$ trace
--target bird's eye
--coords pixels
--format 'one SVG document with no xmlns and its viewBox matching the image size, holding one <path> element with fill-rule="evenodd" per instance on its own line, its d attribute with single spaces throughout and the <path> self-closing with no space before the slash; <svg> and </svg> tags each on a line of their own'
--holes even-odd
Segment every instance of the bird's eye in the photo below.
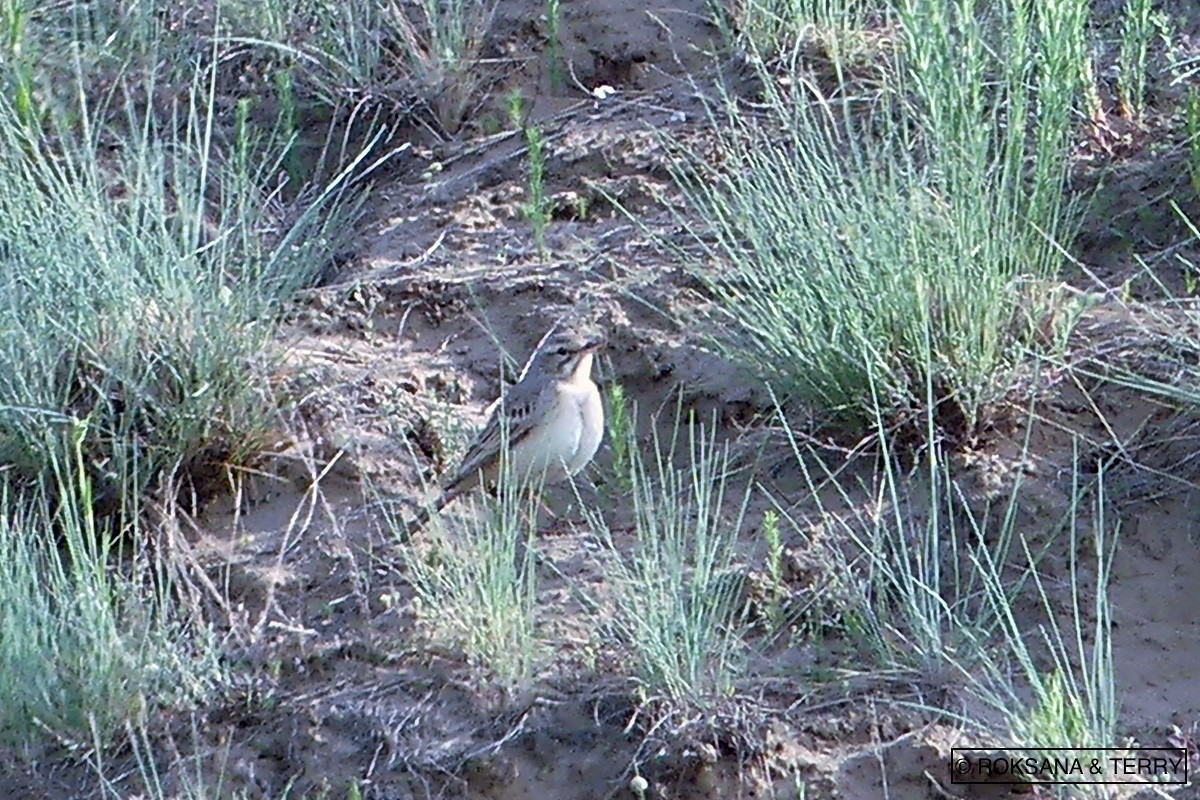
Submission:
<svg viewBox="0 0 1200 800">
<path fill-rule="evenodd" d="M 569 348 L 565 346 L 561 346 L 556 349 L 556 354 L 563 356 L 568 355 L 570 352 Z"/>
</svg>

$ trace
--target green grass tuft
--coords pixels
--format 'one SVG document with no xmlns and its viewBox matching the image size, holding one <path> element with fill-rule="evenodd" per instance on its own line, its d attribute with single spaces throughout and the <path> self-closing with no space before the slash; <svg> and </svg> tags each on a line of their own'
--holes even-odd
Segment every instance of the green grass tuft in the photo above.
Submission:
<svg viewBox="0 0 1200 800">
<path fill-rule="evenodd" d="M 1078 94 L 1078 73 L 1053 52 L 1051 11 L 1033 13 L 1018 3 L 1007 3 L 998 32 L 954 3 L 913 0 L 898 12 L 905 53 L 894 69 L 893 86 L 869 112 L 847 101 L 833 105 L 799 81 L 788 92 L 762 70 L 766 116 L 749 114 L 733 96 L 711 110 L 718 133 L 719 167 L 695 160 L 675 172 L 690 207 L 704 222 L 691 228 L 708 261 L 689 260 L 716 300 L 701 323 L 717 349 L 755 369 L 781 391 L 834 418 L 870 422 L 878 397 L 893 416 L 920 410 L 932 397 L 942 426 L 974 430 L 989 406 L 1007 394 L 1032 333 L 1021 312 L 1023 284 L 1055 275 L 1065 259 L 1057 241 L 1069 235 L 1074 218 L 1061 193 L 1072 101 Z"/>
<path fill-rule="evenodd" d="M 198 701 L 224 681 L 214 634 L 204 623 L 181 614 L 171 590 L 176 575 L 172 566 L 149 555 L 149 549 L 121 550 L 151 534 L 140 526 L 140 503 L 135 492 L 127 500 L 124 528 L 98 519 L 93 511 L 94 496 L 82 449 L 87 427 L 82 422 L 68 429 L 62 449 L 68 456 L 51 462 L 48 476 L 32 488 L 0 487 L 0 652 L 0 741 L 11 745 L 36 740 L 47 731 L 66 741 L 90 741 L 94 735 L 105 739 L 127 722 L 142 719 L 152 709 Z"/>
<path fill-rule="evenodd" d="M 343 190 L 348 171 L 297 208 L 282 208 L 269 189 L 287 145 L 242 130 L 228 150 L 215 139 L 211 86 L 197 75 L 169 133 L 130 103 L 125 107 L 131 132 L 110 145 L 112 135 L 56 127 L 53 136 L 17 124 L 18 111 L 0 99 L 0 241 L 7 267 L 0 276 L 0 457 L 35 479 L 53 459 L 44 430 L 78 418 L 90 420 L 85 448 L 101 496 L 110 500 L 135 485 L 154 488 L 162 477 L 205 460 L 238 461 L 255 452 L 274 423 L 272 399 L 265 393 L 272 363 L 265 353 L 274 329 L 272 319 L 297 289 L 312 283 L 340 241 L 339 231 L 356 209 Z"/>
<path fill-rule="evenodd" d="M 995 502 L 969 498 L 961 482 L 951 474 L 947 453 L 932 446 L 912 471 L 901 469 L 887 429 L 877 428 L 885 447 L 870 485 L 854 484 L 792 436 L 796 461 L 814 498 L 838 498 L 832 506 L 821 500 L 814 519 L 849 547 L 829 561 L 840 584 L 858 588 L 844 595 L 848 619 L 862 620 L 862 626 L 842 632 L 866 654 L 867 664 L 847 664 L 847 669 L 875 669 L 956 687 L 959 694 L 972 698 L 970 717 L 956 699 L 944 706 L 922 705 L 925 711 L 958 719 L 979 734 L 1006 745 L 1075 748 L 1115 746 L 1117 701 L 1112 654 L 1112 619 L 1107 597 L 1118 529 L 1108 516 L 1104 472 L 1084 478 L 1076 461 L 1068 507 L 1060 520 L 1049 519 L 1034 532 L 1021 522 L 1024 493 L 1019 473 Z M 1094 555 L 1094 570 L 1085 570 L 1078 555 L 1086 538 Z M 1065 552 L 1068 571 L 1059 579 L 1047 566 Z M 1033 457 L 1027 443 L 1022 459 Z"/>
<path fill-rule="evenodd" d="M 525 481 L 511 471 L 507 458 L 501 458 L 495 498 L 482 490 L 453 502 L 468 506 L 466 513 L 448 524 L 445 516 L 438 517 L 425 527 L 415 542 L 409 542 L 405 525 L 394 512 L 385 512 L 384 522 L 400 544 L 407 579 L 416 593 L 414 608 L 419 625 L 431 642 L 465 654 L 468 660 L 489 670 L 508 689 L 527 685 L 542 664 L 546 655 L 537 621 L 536 525 L 541 484 L 536 475 Z M 507 445 L 502 443 L 501 452 L 507 452 Z"/>
<path fill-rule="evenodd" d="M 690 421 L 685 427 L 677 422 L 670 443 L 654 437 L 654 450 L 648 462 L 632 447 L 629 467 L 636 540 L 631 546 L 623 543 L 598 509 L 585 510 L 589 523 L 604 547 L 604 568 L 613 608 L 603 611 L 598 623 L 610 629 L 632 659 L 631 667 L 644 694 L 692 707 L 711 708 L 733 694 L 748 652 L 744 636 L 748 628 L 744 583 L 733 568 L 736 540 L 750 495 L 746 493 L 731 513 L 726 504 L 729 489 L 730 456 L 728 450 L 716 443 L 714 430 Z M 678 468 L 671 463 L 678 447 L 684 448 L 685 464 Z M 605 608 L 598 600 L 594 607 Z"/>
</svg>

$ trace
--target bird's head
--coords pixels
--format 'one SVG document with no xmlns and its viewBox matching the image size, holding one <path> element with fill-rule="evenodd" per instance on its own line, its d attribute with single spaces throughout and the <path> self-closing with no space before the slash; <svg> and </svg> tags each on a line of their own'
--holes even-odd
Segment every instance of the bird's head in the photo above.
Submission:
<svg viewBox="0 0 1200 800">
<path fill-rule="evenodd" d="M 589 378 L 594 354 L 604 345 L 605 339 L 601 331 L 593 325 L 572 325 L 566 324 L 561 328 L 553 331 L 544 338 L 534 356 L 531 367 L 545 374 L 553 375 L 560 380 L 577 380 Z"/>
</svg>

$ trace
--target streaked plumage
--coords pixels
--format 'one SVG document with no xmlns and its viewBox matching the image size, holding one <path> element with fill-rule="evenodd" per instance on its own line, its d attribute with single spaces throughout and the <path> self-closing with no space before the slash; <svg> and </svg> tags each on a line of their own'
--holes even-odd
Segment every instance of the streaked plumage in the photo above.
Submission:
<svg viewBox="0 0 1200 800">
<path fill-rule="evenodd" d="M 501 447 L 507 443 L 509 476 L 526 483 L 557 483 L 577 473 L 593 459 L 603 435 L 603 407 L 597 386 L 590 377 L 595 353 L 604 342 L 600 332 L 592 327 L 552 329 L 539 343 L 516 383 L 489 407 L 487 422 L 471 444 L 453 478 L 445 485 L 433 508 L 439 511 L 453 499 L 483 484 L 492 490 L 501 465 Z M 409 534 L 420 528 L 431 514 L 423 508 L 408 528 Z"/>
</svg>

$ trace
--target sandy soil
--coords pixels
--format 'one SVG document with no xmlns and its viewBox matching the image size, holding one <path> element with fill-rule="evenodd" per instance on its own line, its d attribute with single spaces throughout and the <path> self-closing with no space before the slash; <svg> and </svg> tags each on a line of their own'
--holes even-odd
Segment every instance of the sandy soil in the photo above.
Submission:
<svg viewBox="0 0 1200 800">
<path fill-rule="evenodd" d="M 342 796 L 359 779 L 368 798 L 625 798 L 634 762 L 660 799 L 796 797 L 795 777 L 805 780 L 808 798 L 1007 797 L 1009 787 L 950 787 L 945 779 L 948 748 L 972 744 L 947 723 L 933 723 L 895 701 L 916 697 L 912 686 L 857 686 L 843 692 L 800 679 L 764 682 L 758 732 L 676 719 L 657 726 L 653 708 L 636 703 L 618 667 L 591 656 L 570 587 L 601 580 L 585 533 L 565 523 L 544 538 L 544 557 L 555 566 L 540 582 L 547 624 L 561 633 L 559 652 L 533 687 L 514 696 L 487 682 L 454 653 L 440 652 L 416 636 L 405 585 L 363 486 L 410 502 L 453 461 L 499 387 L 502 357 L 521 361 L 556 318 L 583 309 L 605 321 L 611 341 L 599 368 L 602 383 L 620 382 L 646 415 L 682 396 L 687 407 L 718 415 L 729 438 L 749 437 L 769 455 L 785 444 L 764 420 L 771 407 L 764 393 L 659 312 L 691 303 L 687 277 L 608 198 L 615 197 L 661 232 L 673 231 L 668 157 L 654 131 L 705 139 L 694 77 L 706 74 L 717 31 L 706 25 L 703 0 L 682 0 L 669 6 L 577 0 L 562 3 L 564 50 L 574 75 L 555 93 L 537 55 L 544 45 L 537 0 L 502 0 L 495 28 L 497 53 L 515 56 L 500 85 L 523 85 L 549 141 L 548 180 L 558 211 L 547 232 L 548 259 L 540 261 L 518 206 L 524 199 L 523 144 L 518 136 L 467 130 L 453 143 L 424 142 L 400 156 L 375 202 L 354 259 L 295 308 L 278 344 L 288 351 L 286 383 L 302 397 L 284 421 L 292 436 L 237 496 L 214 499 L 188 537 L 249 635 L 234 651 L 251 678 L 191 720 L 163 721 L 153 743 L 169 791 L 180 790 L 195 773 L 227 772 L 222 796 Z M 1132 392 L 1111 387 L 1077 387 L 1056 385 L 1031 436 L 1033 461 L 1016 464 L 1026 430 L 998 431 L 962 457 L 981 502 L 1011 490 L 1014 473 L 1023 473 L 1022 525 L 1032 533 L 1066 507 L 1073 430 L 1108 455 L 1114 436 L 1129 453 L 1112 471 L 1122 524 L 1111 589 L 1116 671 L 1121 691 L 1121 730 L 1146 746 L 1166 746 L 1173 725 L 1194 735 L 1200 722 L 1200 628 L 1194 603 L 1200 580 L 1200 501 L 1191 425 Z M 1113 283 L 1137 273 L 1131 255 L 1146 255 L 1170 283 L 1178 276 L 1162 253 L 1181 244 L 1165 202 L 1179 186 L 1180 165 L 1151 159 L 1141 151 L 1106 160 L 1100 199 L 1081 238 L 1083 264 Z M 77 773 L 0 771 L 0 797 L 90 796 Z M 1106 303 L 1090 311 L 1078 334 L 1081 349 L 1100 346 L 1139 326 Z M 779 670 L 838 664 L 837 647 L 771 653 Z M 799 475 L 784 466 L 771 475 L 772 489 L 799 514 L 811 505 Z M 756 562 L 761 505 L 753 508 L 744 534 L 747 564 Z M 570 520 L 571 495 L 560 489 L 548 504 Z M 794 537 L 785 544 L 811 563 L 810 543 Z M 1064 590 L 1066 553 L 1058 553 L 1055 592 Z M 583 93 L 602 84 L 618 90 L 602 102 Z M 601 480 L 611 455 L 605 449 L 588 479 Z M 802 568 L 790 576 L 796 593 L 811 590 Z M 1085 164 L 1077 181 L 1095 186 L 1097 170 Z M 1094 291 L 1082 273 L 1071 280 Z"/>
</svg>

